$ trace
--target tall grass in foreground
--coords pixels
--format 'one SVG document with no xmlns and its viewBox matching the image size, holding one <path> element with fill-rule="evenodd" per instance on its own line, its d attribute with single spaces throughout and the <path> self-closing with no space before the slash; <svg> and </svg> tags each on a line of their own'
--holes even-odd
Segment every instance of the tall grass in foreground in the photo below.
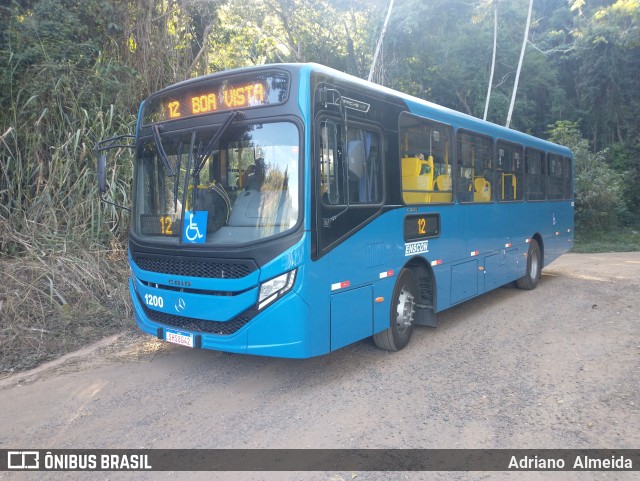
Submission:
<svg viewBox="0 0 640 481">
<path fill-rule="evenodd" d="M 126 293 L 127 272 L 125 239 L 129 220 L 127 212 L 100 202 L 97 189 L 94 149 L 96 141 L 120 133 L 131 133 L 135 118 L 119 115 L 113 105 L 103 107 L 100 96 L 91 103 L 79 101 L 79 96 L 60 79 L 45 99 L 27 95 L 24 89 L 16 93 L 9 111 L 2 118 L 0 137 L 0 270 L 3 274 L 0 284 L 0 372 L 30 367 L 132 324 Z M 132 172 L 132 157 L 128 151 L 111 157 L 110 199 L 128 206 Z"/>
<path fill-rule="evenodd" d="M 98 198 L 93 149 L 97 141 L 114 134 L 123 125 L 133 127 L 133 122 L 115 118 L 113 105 L 105 111 L 97 110 L 90 112 L 83 108 L 74 109 L 68 105 L 60 105 L 58 113 L 46 108 L 37 115 L 22 116 L 14 115 L 14 120 L 0 137 L 0 223 L 0 254 L 13 255 L 36 250 L 58 249 L 60 242 L 71 240 L 82 243 L 85 247 L 94 244 L 103 244 L 110 231 L 117 236 L 121 236 L 128 221 L 125 212 L 100 202 Z M 124 152 L 113 166 L 111 194 L 115 200 L 126 205 L 130 202 L 129 195 L 132 164 L 129 152 Z M 13 110 L 26 112 L 32 99 L 25 100 L 24 105 L 16 104 Z"/>
</svg>

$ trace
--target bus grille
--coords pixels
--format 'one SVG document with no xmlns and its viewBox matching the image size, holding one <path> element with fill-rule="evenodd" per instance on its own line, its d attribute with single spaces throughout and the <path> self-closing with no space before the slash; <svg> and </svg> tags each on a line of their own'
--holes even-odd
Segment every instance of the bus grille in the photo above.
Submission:
<svg viewBox="0 0 640 481">
<path fill-rule="evenodd" d="M 252 261 L 247 261 L 236 263 L 220 263 L 215 261 L 187 260 L 179 258 L 136 256 L 134 260 L 139 267 L 144 270 L 158 273 L 205 278 L 214 278 L 237 279 L 245 277 L 255 270 L 255 266 Z"/>
<path fill-rule="evenodd" d="M 204 320 L 186 317 L 178 316 L 150 309 L 140 300 L 142 306 L 147 317 L 154 322 L 168 326 L 195 332 L 223 335 L 229 335 L 235 333 L 250 321 L 254 316 L 253 308 L 239 316 L 227 322 L 213 321 Z"/>
</svg>

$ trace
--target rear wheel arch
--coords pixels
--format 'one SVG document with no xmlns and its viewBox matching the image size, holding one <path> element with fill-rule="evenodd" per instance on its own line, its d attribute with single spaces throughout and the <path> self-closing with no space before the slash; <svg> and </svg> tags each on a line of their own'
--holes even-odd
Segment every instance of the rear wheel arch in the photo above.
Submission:
<svg viewBox="0 0 640 481">
<path fill-rule="evenodd" d="M 418 300 L 419 308 L 431 310 L 435 317 L 437 302 L 437 293 L 435 276 L 431 267 L 422 257 L 416 257 L 408 262 L 404 268 L 409 269 L 414 273 L 418 284 L 419 294 Z M 423 324 L 423 322 L 416 322 L 419 324 Z"/>
</svg>

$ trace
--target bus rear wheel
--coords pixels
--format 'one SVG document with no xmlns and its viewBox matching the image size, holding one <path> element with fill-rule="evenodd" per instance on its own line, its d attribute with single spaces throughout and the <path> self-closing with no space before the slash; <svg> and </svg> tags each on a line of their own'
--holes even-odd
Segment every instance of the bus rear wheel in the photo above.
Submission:
<svg viewBox="0 0 640 481">
<path fill-rule="evenodd" d="M 389 351 L 398 351 L 404 348 L 409 342 L 412 333 L 415 316 L 417 293 L 417 284 L 415 276 L 411 270 L 407 269 L 403 269 L 400 273 L 394 288 L 392 299 L 390 317 L 390 328 L 378 333 L 373 336 L 375 344 L 380 348 Z"/>
<path fill-rule="evenodd" d="M 541 258 L 539 246 L 536 240 L 533 238 L 530 242 L 527 257 L 527 266 L 525 276 L 517 280 L 516 284 L 518 288 L 528 290 L 536 289 L 535 288 L 541 275 Z"/>
</svg>

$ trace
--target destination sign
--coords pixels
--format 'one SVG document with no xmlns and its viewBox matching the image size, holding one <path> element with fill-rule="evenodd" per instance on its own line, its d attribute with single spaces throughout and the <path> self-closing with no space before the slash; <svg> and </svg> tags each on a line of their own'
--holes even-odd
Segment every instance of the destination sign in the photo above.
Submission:
<svg viewBox="0 0 640 481">
<path fill-rule="evenodd" d="M 267 73 L 255 73 L 249 76 L 234 77 L 230 79 L 217 79 L 205 80 L 157 94 L 145 102 L 143 122 L 145 124 L 174 120 L 235 109 L 253 108 L 284 103 L 288 99 L 289 79 L 285 73 L 279 72 L 269 72 Z"/>
</svg>

